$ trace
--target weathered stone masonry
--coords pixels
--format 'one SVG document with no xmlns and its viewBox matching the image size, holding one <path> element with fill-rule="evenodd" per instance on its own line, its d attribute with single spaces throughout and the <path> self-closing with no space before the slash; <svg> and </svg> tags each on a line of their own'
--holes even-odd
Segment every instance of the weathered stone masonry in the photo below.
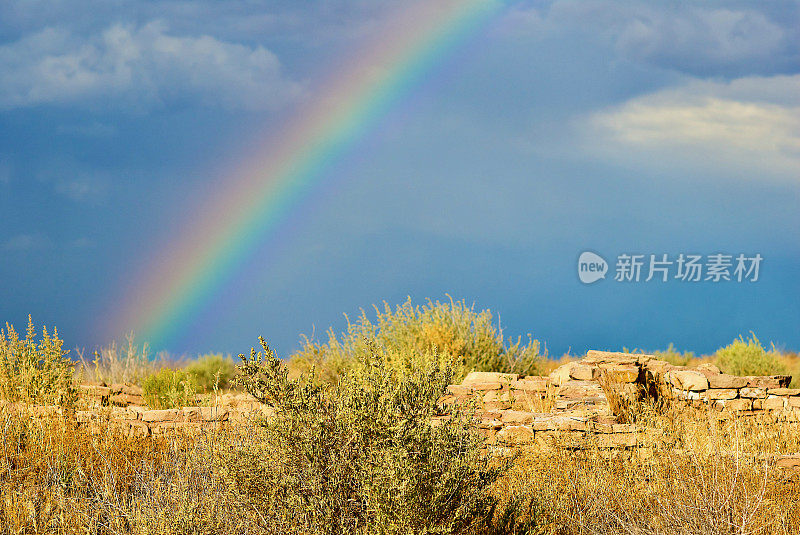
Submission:
<svg viewBox="0 0 800 535">
<path fill-rule="evenodd" d="M 443 412 L 433 423 L 447 418 L 448 407 L 454 404 L 467 405 L 474 411 L 475 425 L 486 438 L 487 447 L 499 450 L 515 447 L 625 449 L 647 445 L 658 439 L 658 430 L 643 430 L 622 421 L 612 411 L 607 395 L 632 400 L 646 394 L 687 408 L 704 409 L 718 419 L 755 416 L 774 422 L 800 422 L 800 389 L 788 388 L 791 376 L 741 377 L 723 374 L 715 366 L 706 364 L 694 369 L 672 365 L 651 355 L 589 351 L 582 360 L 563 365 L 546 377 L 488 372 L 472 372 L 458 385 L 449 385 L 447 394 L 441 401 Z M 75 413 L 77 423 L 99 431 L 104 427 L 116 426 L 129 433 L 140 436 L 159 436 L 177 432 L 200 433 L 223 426 L 242 425 L 273 410 L 245 394 L 223 394 L 214 407 L 187 407 L 180 409 L 154 410 L 145 408 L 140 387 L 126 385 L 82 385 L 83 397 L 88 400 L 91 409 Z M 59 407 L 29 407 L 35 417 L 62 414 Z M 787 466 L 800 466 L 800 456 L 786 456 L 781 462 Z"/>
<path fill-rule="evenodd" d="M 800 422 L 800 389 L 787 388 L 792 378 L 788 376 L 740 377 L 723 374 L 714 365 L 704 365 L 696 369 L 677 366 L 656 359 L 651 355 L 589 351 L 583 360 L 563 365 L 546 377 L 521 377 L 515 374 L 473 372 L 459 385 L 449 386 L 445 404 L 468 404 L 474 407 L 477 426 L 486 437 L 488 446 L 496 448 L 523 447 L 548 447 L 622 449 L 651 444 L 661 434 L 656 430 L 643 430 L 622 421 L 612 412 L 606 393 L 631 401 L 648 394 L 667 403 L 707 410 L 716 420 L 738 417 L 759 417 L 771 422 Z M 778 463 L 784 466 L 800 466 L 800 456 L 784 456 Z"/>
</svg>

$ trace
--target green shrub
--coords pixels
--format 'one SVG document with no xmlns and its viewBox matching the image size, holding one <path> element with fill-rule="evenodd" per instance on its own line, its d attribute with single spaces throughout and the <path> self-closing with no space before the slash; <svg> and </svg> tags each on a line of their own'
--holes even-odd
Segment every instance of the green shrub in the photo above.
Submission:
<svg viewBox="0 0 800 535">
<path fill-rule="evenodd" d="M 192 376 L 182 370 L 174 370 L 167 368 L 162 368 L 159 372 L 152 374 L 144 379 L 142 383 L 143 397 L 149 407 L 155 409 L 177 408 L 195 405 L 197 388 Z"/>
<path fill-rule="evenodd" d="M 670 343 L 668 347 L 662 351 L 655 351 L 654 355 L 657 359 L 665 361 L 677 366 L 688 366 L 692 360 L 696 358 L 694 352 L 679 352 L 675 347 L 673 343 Z"/>
<path fill-rule="evenodd" d="M 196 385 L 199 390 L 204 392 L 208 392 L 212 391 L 216 388 L 221 389 L 227 389 L 236 372 L 236 366 L 233 360 L 230 356 L 224 357 L 220 354 L 206 354 L 191 362 L 183 368 L 185 372 L 193 377 Z"/>
<path fill-rule="evenodd" d="M 309 372 L 313 366 L 321 380 L 332 382 L 343 372 L 357 366 L 365 352 L 364 340 L 373 339 L 386 351 L 389 365 L 401 369 L 425 358 L 443 359 L 451 362 L 456 382 L 470 371 L 493 371 L 534 375 L 543 372 L 546 355 L 541 353 L 539 341 L 530 339 L 523 345 L 521 338 L 507 342 L 499 325 L 495 325 L 491 312 L 487 310 L 477 312 L 463 301 L 435 302 L 428 300 L 424 306 L 414 306 L 410 299 L 393 310 L 385 302 L 383 311 L 375 306 L 376 318 L 374 322 L 363 312 L 355 323 L 348 322 L 347 331 L 338 337 L 332 330 L 328 330 L 328 342 L 320 344 L 305 339 L 304 347 L 290 359 L 290 368 L 296 373 Z"/>
<path fill-rule="evenodd" d="M 469 423 L 469 415 L 456 411 L 435 427 L 430 420 L 439 411 L 438 402 L 452 378 L 452 370 L 431 359 L 423 366 L 412 365 L 404 374 L 388 365 L 386 352 L 373 341 L 367 341 L 364 361 L 358 371 L 345 373 L 335 385 L 321 383 L 308 376 L 290 380 L 286 367 L 260 338 L 263 353 L 252 350 L 249 358 L 243 355 L 237 382 L 258 400 L 275 408 L 275 416 L 263 422 L 261 442 L 233 449 L 224 460 L 229 479 L 243 508 L 258 511 L 268 533 L 361 533 L 457 533 L 480 532 L 494 510 L 494 500 L 488 492 L 489 487 L 509 465 L 505 463 L 492 466 L 488 457 L 481 453 L 482 438 Z"/>
<path fill-rule="evenodd" d="M 10 401 L 20 401 L 39 404 L 58 404 L 66 406 L 73 406 L 77 398 L 77 390 L 73 382 L 74 364 L 64 356 L 69 352 L 62 350 L 63 341 L 58 338 L 58 331 L 54 328 L 52 337 L 43 326 L 41 340 L 36 341 L 36 333 L 32 319 L 29 315 L 25 340 L 21 339 L 11 324 L 6 323 L 6 330 L 0 330 L 0 397 Z"/>
<path fill-rule="evenodd" d="M 749 375 L 777 375 L 786 373 L 787 369 L 780 355 L 774 348 L 770 351 L 766 351 L 753 333 L 746 341 L 741 336 L 729 345 L 718 350 L 714 355 L 714 360 L 717 366 L 725 373 L 742 376 Z"/>
</svg>

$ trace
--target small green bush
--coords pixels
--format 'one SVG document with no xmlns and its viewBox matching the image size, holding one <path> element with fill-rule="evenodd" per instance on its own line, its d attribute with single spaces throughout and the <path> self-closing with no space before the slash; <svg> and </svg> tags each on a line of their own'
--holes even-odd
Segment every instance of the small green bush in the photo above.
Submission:
<svg viewBox="0 0 800 535">
<path fill-rule="evenodd" d="M 539 342 L 530 338 L 524 345 L 521 338 L 509 341 L 505 339 L 502 329 L 494 323 L 492 313 L 488 310 L 477 312 L 463 301 L 435 302 L 429 300 L 422 306 L 415 306 L 409 300 L 393 309 L 385 302 L 383 311 L 375 306 L 376 318 L 374 322 L 363 312 L 355 323 L 348 322 L 347 331 L 339 336 L 329 329 L 327 343 L 314 343 L 306 338 L 304 347 L 290 358 L 290 367 L 294 373 L 307 373 L 313 367 L 322 381 L 333 382 L 342 373 L 357 366 L 365 352 L 364 340 L 373 340 L 386 351 L 388 365 L 401 369 L 427 358 L 448 360 L 454 371 L 454 377 L 457 382 L 470 371 L 492 371 L 535 375 L 543 372 L 546 354 L 542 353 Z"/>
<path fill-rule="evenodd" d="M 41 339 L 37 343 L 35 328 L 31 317 L 29 316 L 25 340 L 21 339 L 11 324 L 6 323 L 6 330 L 0 330 L 0 397 L 7 400 L 39 404 L 58 404 L 64 406 L 73 406 L 77 398 L 77 390 L 73 382 L 74 364 L 64 356 L 69 352 L 62 350 L 63 342 L 59 337 L 57 329 L 53 329 L 53 336 L 49 335 L 47 329 L 43 326 Z"/>
<path fill-rule="evenodd" d="M 143 397 L 149 407 L 155 409 L 179 408 L 196 404 L 196 398 L 197 388 L 193 377 L 189 374 L 182 370 L 174 370 L 167 368 L 162 368 L 161 370 L 145 378 L 142 383 Z"/>
<path fill-rule="evenodd" d="M 236 372 L 236 366 L 233 360 L 230 356 L 224 357 L 220 354 L 206 354 L 191 362 L 182 369 L 187 373 L 192 376 L 198 389 L 203 392 L 212 392 L 215 388 L 222 389 L 227 389 Z"/>
<path fill-rule="evenodd" d="M 670 343 L 666 349 L 659 351 L 655 351 L 654 355 L 657 359 L 665 361 L 677 366 L 688 366 L 696 357 L 693 352 L 679 352 L 675 347 L 673 343 Z"/>
<path fill-rule="evenodd" d="M 742 376 L 751 375 L 778 375 L 787 373 L 786 367 L 779 353 L 773 349 L 767 352 L 755 335 L 751 333 L 751 337 L 746 340 L 740 336 L 729 345 L 718 350 L 714 355 L 714 360 L 717 366 L 725 373 Z"/>
<path fill-rule="evenodd" d="M 335 385 L 321 383 L 306 375 L 291 380 L 285 367 L 261 338 L 263 352 L 240 355 L 243 360 L 237 382 L 258 400 L 274 407 L 275 416 L 263 422 L 261 442 L 233 449 L 224 460 L 228 478 L 245 510 L 258 510 L 268 533 L 370 534 L 411 533 L 483 533 L 496 503 L 487 490 L 508 467 L 508 463 L 490 464 L 490 459 L 481 452 L 482 438 L 470 424 L 469 415 L 456 411 L 435 427 L 430 420 L 439 410 L 438 402 L 452 378 L 452 369 L 432 359 L 423 366 L 413 365 L 403 374 L 388 365 L 386 352 L 374 341 L 367 341 L 364 361 L 358 371 L 344 373 Z"/>
</svg>

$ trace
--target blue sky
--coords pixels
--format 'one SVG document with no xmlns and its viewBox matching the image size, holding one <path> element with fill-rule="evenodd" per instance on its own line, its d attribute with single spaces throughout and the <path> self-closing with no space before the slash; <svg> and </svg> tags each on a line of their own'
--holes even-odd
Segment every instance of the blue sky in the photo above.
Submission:
<svg viewBox="0 0 800 535">
<path fill-rule="evenodd" d="M 282 224 L 281 238 L 257 249 L 168 350 L 175 353 L 245 352 L 261 334 L 284 355 L 298 347 L 301 333 L 319 335 L 374 303 L 446 298 L 446 294 L 498 313 L 507 335 L 534 335 L 556 356 L 568 350 L 677 347 L 706 353 L 749 331 L 786 349 L 800 350 L 800 92 L 800 10 L 795 2 L 556 1 L 510 3 L 442 60 L 385 115 L 365 139 L 327 169 L 316 192 Z M 407 1 L 15 1 L 0 2 L 0 317 L 20 327 L 30 313 L 38 324 L 57 325 L 68 346 L 95 347 L 125 334 L 104 332 L 103 318 L 124 304 L 123 289 L 182 222 L 221 215 L 196 212 L 197 205 L 263 134 L 273 132 L 326 90 L 320 81 L 378 37 L 383 26 Z M 762 254 L 757 282 L 615 282 L 615 260 L 621 254 Z M 578 280 L 577 257 L 588 249 L 609 261 L 609 277 L 587 286 Z"/>
</svg>

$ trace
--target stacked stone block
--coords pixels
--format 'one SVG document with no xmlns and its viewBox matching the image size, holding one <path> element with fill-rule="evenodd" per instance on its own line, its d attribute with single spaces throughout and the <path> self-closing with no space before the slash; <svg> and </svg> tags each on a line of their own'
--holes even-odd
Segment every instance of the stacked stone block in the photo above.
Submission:
<svg viewBox="0 0 800 535">
<path fill-rule="evenodd" d="M 739 416 L 751 415 L 768 417 L 776 421 L 800 421 L 800 389 L 788 388 L 791 376 L 733 376 L 722 373 L 713 366 L 705 366 L 694 370 L 662 364 L 656 361 L 647 366 L 649 378 L 660 387 L 660 391 L 676 402 L 695 407 L 707 407 L 719 410 L 725 417 L 735 412 Z"/>
<path fill-rule="evenodd" d="M 130 405 L 143 406 L 145 405 L 142 388 L 134 385 L 119 384 L 89 383 L 80 385 L 81 397 L 87 401 L 90 407 L 95 407 L 114 406 L 125 407 Z"/>
<path fill-rule="evenodd" d="M 441 401 L 446 405 L 459 404 L 473 411 L 476 426 L 486 437 L 488 445 L 501 447 L 524 446 L 580 448 L 595 446 L 601 448 L 633 447 L 640 443 L 642 438 L 633 425 L 622 423 L 612 414 L 602 388 L 596 380 L 600 375 L 588 366 L 575 365 L 547 377 L 533 376 L 521 377 L 516 374 L 485 372 L 472 372 L 458 385 L 448 387 L 448 395 Z M 638 376 L 638 370 L 620 369 L 624 379 L 632 381 Z"/>
<path fill-rule="evenodd" d="M 685 406 L 712 409 L 723 418 L 735 415 L 763 415 L 775 421 L 800 421 L 800 389 L 789 389 L 790 376 L 740 377 L 725 374 L 709 363 L 693 369 L 677 366 L 655 359 L 652 355 L 590 351 L 583 360 L 564 364 L 546 377 L 490 372 L 472 372 L 458 385 L 450 385 L 441 401 L 442 415 L 433 419 L 434 425 L 446 418 L 453 405 L 465 406 L 473 415 L 475 425 L 485 437 L 488 447 L 506 448 L 519 446 L 618 449 L 645 445 L 659 437 L 644 433 L 614 414 L 607 397 L 638 399 L 648 395 Z M 187 407 L 180 409 L 154 410 L 145 408 L 140 388 L 128 385 L 95 385 L 82 385 L 83 396 L 89 409 L 75 413 L 77 423 L 99 432 L 105 426 L 116 426 L 131 434 L 142 436 L 162 436 L 170 433 L 183 432 L 195 434 L 225 426 L 240 426 L 274 414 L 271 408 L 264 406 L 247 394 L 225 394 L 216 399 L 216 407 Z M 59 407 L 28 407 L 32 415 L 39 417 L 64 416 Z M 800 459 L 792 458 L 783 462 L 800 464 Z"/>
<path fill-rule="evenodd" d="M 769 417 L 777 421 L 800 421 L 800 389 L 788 388 L 792 376 L 781 375 L 771 376 L 736 376 L 725 374 L 712 364 L 704 364 L 696 368 L 677 366 L 657 359 L 651 355 L 589 351 L 586 357 L 579 362 L 567 364 L 556 370 L 551 376 L 587 377 L 591 375 L 599 380 L 606 372 L 611 384 L 605 386 L 619 389 L 621 394 L 633 396 L 652 395 L 679 404 L 698 408 L 705 407 L 718 410 L 724 418 L 733 415 L 759 415 Z"/>
<path fill-rule="evenodd" d="M 228 421 L 229 412 L 226 408 L 214 407 L 186 407 L 179 409 L 154 410 L 138 406 L 112 407 L 106 410 L 76 411 L 76 418 L 78 425 L 84 425 L 88 427 L 94 432 L 100 432 L 107 427 L 115 427 L 129 434 L 142 437 L 153 436 L 161 436 L 177 432 L 195 434 L 216 429 L 223 423 Z"/>
</svg>

